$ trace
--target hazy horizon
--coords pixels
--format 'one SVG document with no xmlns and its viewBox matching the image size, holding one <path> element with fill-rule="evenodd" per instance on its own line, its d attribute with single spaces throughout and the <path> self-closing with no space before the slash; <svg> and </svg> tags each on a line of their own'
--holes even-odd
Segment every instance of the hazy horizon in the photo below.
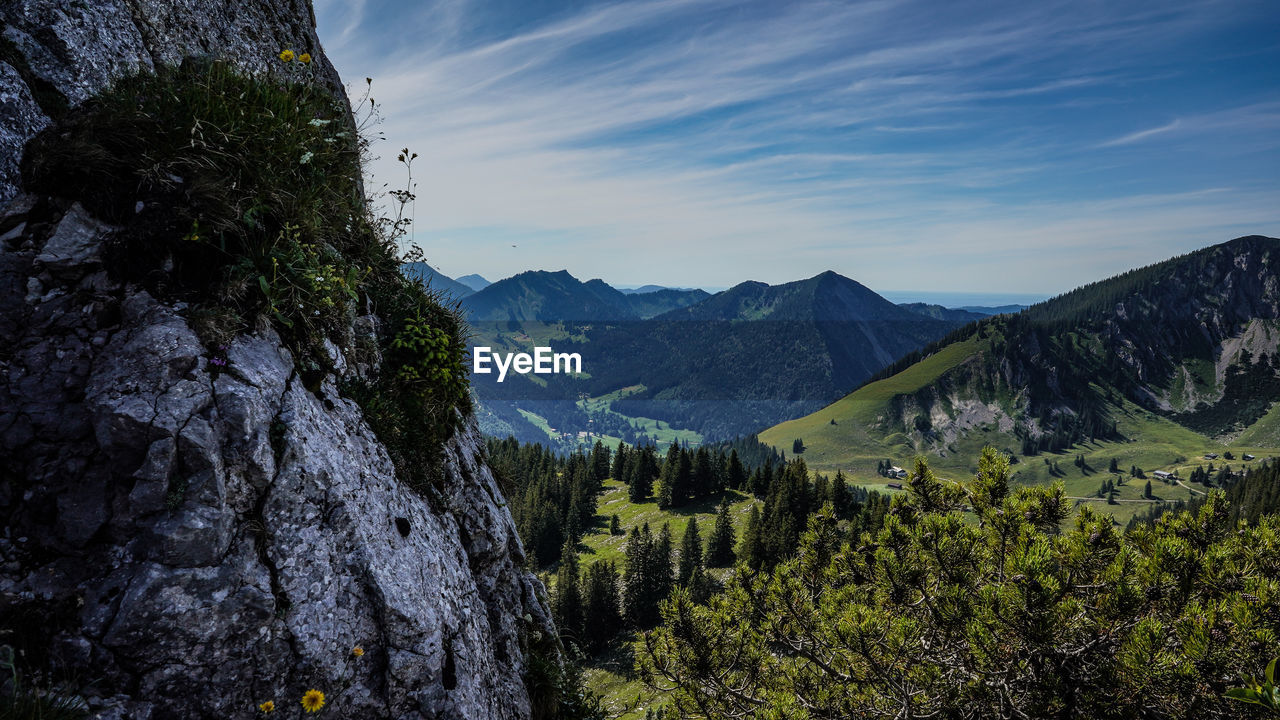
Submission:
<svg viewBox="0 0 1280 720">
<path fill-rule="evenodd" d="M 375 184 L 399 182 L 394 150 L 406 146 L 419 153 L 415 240 L 444 274 L 506 275 L 548 265 L 570 265 L 578 277 L 653 278 L 625 284 L 728 287 L 748 278 L 776 284 L 831 269 L 872 287 L 928 287 L 937 292 L 983 292 L 997 277 L 1002 292 L 1047 295 L 1249 233 L 1280 236 L 1280 14 L 1268 3 L 1057 4 L 900 2 L 788 3 L 652 0 L 622 3 L 405 2 L 401 0 L 316 1 L 319 36 L 340 73 L 358 91 L 369 76 L 385 118 Z"/>
</svg>

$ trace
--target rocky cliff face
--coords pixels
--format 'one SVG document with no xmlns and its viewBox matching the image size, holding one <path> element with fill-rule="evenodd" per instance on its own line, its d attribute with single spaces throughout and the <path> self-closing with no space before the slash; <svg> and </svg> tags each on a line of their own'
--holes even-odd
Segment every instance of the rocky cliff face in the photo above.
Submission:
<svg viewBox="0 0 1280 720">
<path fill-rule="evenodd" d="M 291 715 L 306 688 L 325 691 L 331 715 L 354 718 L 521 718 L 531 713 L 524 677 L 534 651 L 554 654 L 554 637 L 538 581 L 523 570 L 523 551 L 472 422 L 444 448 L 444 483 L 430 501 L 398 483 L 390 460 L 355 405 L 336 391 L 346 361 L 333 349 L 336 372 L 310 391 L 295 377 L 294 360 L 269 328 L 237 339 L 214 358 L 191 330 L 182 303 L 162 302 L 104 269 L 104 245 L 118 232 L 70 201 L 22 193 L 15 171 L 20 147 L 68 102 L 73 105 L 116 76 L 194 53 L 218 54 L 252 67 L 270 61 L 282 46 L 309 51 L 323 63 L 307 3 L 294 0 L 161 1 L 109 0 L 95 3 L 27 2 L 0 8 L 5 49 L 0 58 L 0 207 L 0 312 L 0 610 L 14 636 L 2 639 L 82 680 L 85 703 L 101 718 L 249 718 L 267 699 Z"/>
<path fill-rule="evenodd" d="M 0 204 L 17 195 L 17 163 L 23 144 L 69 106 L 80 103 L 118 76 L 152 68 L 159 63 L 175 64 L 187 56 L 210 55 L 233 62 L 251 71 L 265 68 L 283 47 L 313 54 L 323 75 L 336 90 L 340 88 L 337 74 L 324 56 L 314 30 L 314 18 L 309 0 L 96 0 L 92 2 L 72 2 L 65 0 L 5 0 L 0 10 Z"/>
</svg>

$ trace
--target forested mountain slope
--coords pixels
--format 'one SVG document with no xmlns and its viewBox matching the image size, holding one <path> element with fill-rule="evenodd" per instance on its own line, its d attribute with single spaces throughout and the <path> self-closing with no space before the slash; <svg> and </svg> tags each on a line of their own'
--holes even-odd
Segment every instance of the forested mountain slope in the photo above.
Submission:
<svg viewBox="0 0 1280 720">
<path fill-rule="evenodd" d="M 828 408 L 762 433 L 762 439 L 784 448 L 799 436 L 813 452 L 809 461 L 823 467 L 855 464 L 855 456 L 904 458 L 922 451 L 944 458 L 988 441 L 1022 456 L 1067 449 L 1088 441 L 1105 442 L 1158 438 L 1172 448 L 1163 465 L 1230 443 L 1266 416 L 1280 395 L 1280 283 L 1276 272 L 1280 240 L 1250 235 L 1085 286 L 1014 315 L 995 316 L 969 325 L 884 369 L 870 382 Z"/>
</svg>

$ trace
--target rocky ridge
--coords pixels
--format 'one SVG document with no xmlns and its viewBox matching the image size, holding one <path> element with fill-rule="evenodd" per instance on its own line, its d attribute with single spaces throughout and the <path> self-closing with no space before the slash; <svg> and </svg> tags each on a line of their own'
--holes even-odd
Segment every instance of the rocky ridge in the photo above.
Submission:
<svg viewBox="0 0 1280 720">
<path fill-rule="evenodd" d="M 315 37 L 309 4 L 298 0 L 186 1 L 111 0 L 97 3 L 19 2 L 0 10 L 4 46 L 0 59 L 0 213 L 0 469 L 0 616 L 10 617 L 16 636 L 1 638 L 90 683 L 76 690 L 96 718 L 249 718 L 266 699 L 293 713 L 304 689 L 321 688 L 339 717 L 404 718 L 521 718 L 532 714 L 525 677 L 535 652 L 555 659 L 554 634 L 538 580 L 524 570 L 524 553 L 472 419 L 444 448 L 443 484 L 429 500 L 398 483 L 387 452 L 337 386 L 347 361 L 331 347 L 336 371 L 311 391 L 295 376 L 294 359 L 267 326 L 212 354 L 191 329 L 181 302 L 163 301 L 107 272 L 105 245 L 119 232 L 68 200 L 22 193 L 17 173 L 20 148 L 67 105 L 75 105 L 117 76 L 194 54 L 224 57 L 252 69 L 272 60 L 282 46 L 310 51 L 335 88 L 340 86 Z"/>
</svg>

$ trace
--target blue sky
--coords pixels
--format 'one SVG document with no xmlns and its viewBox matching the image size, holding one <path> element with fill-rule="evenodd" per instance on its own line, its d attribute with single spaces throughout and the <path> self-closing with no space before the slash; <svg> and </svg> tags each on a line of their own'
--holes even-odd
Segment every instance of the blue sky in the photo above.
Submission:
<svg viewBox="0 0 1280 720">
<path fill-rule="evenodd" d="M 878 290 L 1049 294 L 1243 234 L 1280 235 L 1280 6 L 1275 2 L 751 2 L 704 0 L 641 0 L 622 2 L 315 0 L 320 37 L 331 59 L 355 92 L 371 77 L 386 137 L 371 168 L 377 184 L 400 182 L 394 150 L 406 146 L 418 153 L 414 239 L 442 272 L 454 276 L 477 272 L 492 280 L 529 269 L 558 269 L 623 285 L 729 286 L 749 278 L 777 284 L 833 269 Z"/>
</svg>

